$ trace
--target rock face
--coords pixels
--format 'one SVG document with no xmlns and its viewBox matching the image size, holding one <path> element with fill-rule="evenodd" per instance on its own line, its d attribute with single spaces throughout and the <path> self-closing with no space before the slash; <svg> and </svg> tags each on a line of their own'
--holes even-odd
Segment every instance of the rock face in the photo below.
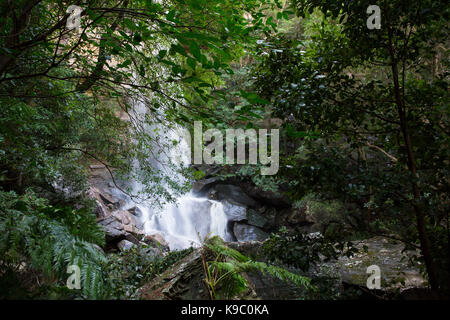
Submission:
<svg viewBox="0 0 450 320">
<path fill-rule="evenodd" d="M 267 238 L 267 233 L 278 230 L 280 226 L 301 224 L 302 216 L 294 215 L 287 207 L 287 203 L 283 197 L 270 192 L 256 191 L 245 184 L 239 183 L 232 184 L 224 182 L 214 175 L 220 168 L 207 167 L 202 169 L 206 174 L 205 178 L 197 182 L 193 189 L 204 193 L 202 195 L 221 202 L 228 221 L 227 229 L 229 236 L 228 240 L 248 241 L 253 240 L 262 240 Z M 107 236 L 108 249 L 118 249 L 117 245 L 119 241 L 126 239 L 136 245 L 142 240 L 144 227 L 142 213 L 137 206 L 124 211 L 126 196 L 117 190 L 106 168 L 100 164 L 91 166 L 91 188 L 89 195 L 97 205 L 95 211 L 99 222 L 105 229 Z M 152 241 L 148 238 L 150 245 L 157 244 L 164 252 L 167 245 L 163 238 Z M 199 224 L 195 226 L 197 231 L 201 233 L 204 226 L 209 224 L 202 220 Z M 210 219 L 209 215 L 204 219 Z M 281 207 L 271 206 L 280 205 Z"/>
<path fill-rule="evenodd" d="M 233 204 L 252 208 L 253 207 L 258 207 L 258 203 L 253 199 L 246 194 L 240 187 L 233 185 L 227 185 L 219 184 L 213 187 L 217 194 L 217 200 L 221 201 L 225 200 Z"/>
<path fill-rule="evenodd" d="M 335 266 L 341 275 L 343 281 L 349 283 L 362 286 L 366 286 L 368 275 L 366 271 L 369 266 L 375 265 L 379 267 L 381 271 L 381 285 L 382 289 L 392 289 L 400 286 L 400 282 L 404 281 L 403 287 L 409 288 L 414 287 L 422 287 L 426 285 L 426 281 L 420 273 L 417 267 L 411 267 L 408 263 L 407 259 L 401 259 L 406 256 L 402 252 L 404 245 L 392 241 L 382 237 L 374 237 L 374 238 L 363 240 L 356 243 L 359 252 L 350 258 L 346 257 L 341 257 L 335 262 Z M 419 252 L 410 251 L 405 254 L 410 257 Z M 367 247 L 367 252 L 363 249 Z"/>
<path fill-rule="evenodd" d="M 221 202 L 223 206 L 224 213 L 225 213 L 229 221 L 237 222 L 242 221 L 247 219 L 247 208 L 244 206 L 235 205 L 231 203 L 226 200 L 225 200 Z"/>
<path fill-rule="evenodd" d="M 235 223 L 233 228 L 234 234 L 237 240 L 240 241 L 262 241 L 268 238 L 269 235 L 257 227 L 250 225 L 242 223 Z"/>
<path fill-rule="evenodd" d="M 144 236 L 143 231 L 138 229 L 135 225 L 133 219 L 131 215 L 128 211 L 117 211 L 105 218 L 98 220 L 98 222 L 104 229 L 106 236 L 107 249 L 114 249 L 121 240 L 127 240 L 135 244 L 139 244 Z"/>
<path fill-rule="evenodd" d="M 106 234 L 107 240 L 107 242 L 116 239 L 121 238 L 125 238 L 126 232 L 123 227 L 120 220 L 116 217 L 111 215 L 109 216 L 104 218 L 100 220 L 98 220 L 98 223 L 103 227 Z"/>
<path fill-rule="evenodd" d="M 138 208 L 133 208 L 127 211 L 119 209 L 124 206 L 124 199 L 120 199 L 113 196 L 111 192 L 108 192 L 109 188 L 107 184 L 103 182 L 97 187 L 91 187 L 89 193 L 89 197 L 94 200 L 97 206 L 95 212 L 98 218 L 97 221 L 104 229 L 106 236 L 106 250 L 122 250 L 127 249 L 130 245 L 126 242 L 122 242 L 125 240 L 135 245 L 139 245 L 144 236 L 143 225 L 141 219 L 142 214 Z"/>
</svg>

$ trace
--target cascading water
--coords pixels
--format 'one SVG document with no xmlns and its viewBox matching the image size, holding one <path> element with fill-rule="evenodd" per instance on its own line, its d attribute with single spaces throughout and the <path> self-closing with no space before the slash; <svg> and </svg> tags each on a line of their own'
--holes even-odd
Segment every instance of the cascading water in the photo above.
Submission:
<svg viewBox="0 0 450 320">
<path fill-rule="evenodd" d="M 223 210 L 223 205 L 219 202 L 203 198 L 198 198 L 190 193 L 179 198 L 176 204 L 167 204 L 159 213 L 147 208 L 139 208 L 146 212 L 145 231 L 148 234 L 160 233 L 168 243 L 171 249 L 181 249 L 193 246 L 198 246 L 203 238 L 208 235 L 217 235 L 224 239 L 228 239 L 227 230 L 227 218 Z"/>
<path fill-rule="evenodd" d="M 165 204 L 162 208 L 154 207 L 149 202 L 136 204 L 131 201 L 127 205 L 131 207 L 136 206 L 143 212 L 142 221 L 144 224 L 144 230 L 147 235 L 160 234 L 167 242 L 171 250 L 177 250 L 200 245 L 202 240 L 207 236 L 217 235 L 226 240 L 230 240 L 231 238 L 227 231 L 228 220 L 221 203 L 210 199 L 197 197 L 191 192 L 178 198 L 176 203 Z M 172 130 L 167 130 L 160 125 L 155 125 L 144 129 L 151 135 L 158 131 L 161 136 L 158 138 L 167 141 L 179 141 L 169 150 L 164 150 L 163 154 L 166 159 L 170 159 L 180 163 L 185 167 L 189 165 L 191 154 L 189 144 L 184 138 L 182 132 L 179 128 Z M 135 103 L 135 110 L 138 115 L 145 115 L 146 109 L 144 103 Z M 181 183 L 184 179 L 183 175 L 172 170 L 168 173 L 175 176 L 174 179 Z M 161 161 L 155 161 L 154 166 L 161 168 Z M 137 182 L 134 188 L 136 192 L 141 188 Z"/>
</svg>

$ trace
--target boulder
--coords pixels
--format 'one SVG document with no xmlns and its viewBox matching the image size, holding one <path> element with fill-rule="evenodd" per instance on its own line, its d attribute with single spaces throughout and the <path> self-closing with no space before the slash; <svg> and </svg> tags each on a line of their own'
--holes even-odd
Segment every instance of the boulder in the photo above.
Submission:
<svg viewBox="0 0 450 320">
<path fill-rule="evenodd" d="M 274 211 L 275 215 L 274 219 L 270 221 L 270 224 L 276 231 L 282 226 L 286 227 L 289 230 L 300 229 L 307 233 L 317 231 L 321 229 L 311 227 L 316 224 L 315 223 L 311 216 L 307 214 L 306 208 L 296 209 L 298 208 L 283 208 L 285 209 L 276 210 Z M 267 218 L 266 212 L 263 215 Z"/>
<path fill-rule="evenodd" d="M 96 206 L 95 213 L 98 218 L 103 218 L 109 216 L 113 211 L 123 207 L 125 203 L 125 199 L 119 199 L 111 195 L 106 189 L 99 185 L 96 185 L 96 187 L 91 186 L 88 192 L 88 197 L 96 202 Z"/>
<path fill-rule="evenodd" d="M 256 212 L 263 216 L 266 220 L 267 218 L 267 223 L 265 227 L 267 229 L 273 230 L 274 229 L 278 230 L 280 226 L 277 222 L 277 216 L 279 215 L 279 211 L 275 208 L 274 207 L 270 207 L 266 208 L 267 207 L 263 207 L 256 211 Z"/>
<path fill-rule="evenodd" d="M 225 213 L 229 221 L 233 221 L 237 222 L 242 221 L 247 219 L 247 208 L 244 206 L 237 205 L 233 204 L 226 200 L 221 202 L 223 206 L 224 213 Z"/>
<path fill-rule="evenodd" d="M 266 262 L 267 259 L 264 255 L 263 246 L 265 242 L 263 241 L 246 241 L 244 242 L 227 242 L 226 245 L 231 248 L 236 250 L 255 261 L 259 261 Z"/>
<path fill-rule="evenodd" d="M 98 222 L 103 228 L 105 232 L 106 236 L 106 241 L 107 247 L 112 248 L 116 247 L 118 243 L 122 240 L 127 240 L 135 244 L 139 244 L 144 235 L 143 231 L 136 228 L 132 215 L 127 211 L 115 211 L 109 216 L 98 220 Z"/>
<path fill-rule="evenodd" d="M 118 242 L 117 246 L 121 252 L 130 250 L 137 245 L 127 240 L 120 240 L 122 241 Z"/>
<path fill-rule="evenodd" d="M 105 204 L 100 196 L 100 192 L 98 188 L 94 187 L 90 187 L 90 188 L 87 194 L 88 198 L 92 199 L 95 203 L 95 207 L 94 212 L 98 219 L 99 218 L 104 218 L 110 215 L 110 211 L 107 205 Z"/>
<path fill-rule="evenodd" d="M 113 215 L 119 219 L 124 226 L 134 226 L 135 224 L 134 218 L 132 216 L 130 212 L 122 210 L 119 210 L 112 213 L 112 215 Z"/>
<path fill-rule="evenodd" d="M 254 226 L 243 223 L 235 223 L 233 229 L 234 234 L 237 240 L 241 242 L 246 241 L 262 241 L 268 238 L 270 236 L 269 235 L 259 228 Z"/>
<path fill-rule="evenodd" d="M 161 251 L 166 252 L 170 251 L 170 247 L 161 234 L 155 233 L 157 234 L 150 235 L 146 235 L 143 240 L 143 242 L 150 246 L 155 248 L 159 248 Z"/>
<path fill-rule="evenodd" d="M 121 222 L 120 219 L 115 216 L 109 216 L 107 217 L 99 220 L 98 222 L 103 228 L 105 232 L 106 236 L 106 241 L 109 242 L 113 240 L 122 239 L 124 239 L 127 232 L 125 231 Z"/>
</svg>

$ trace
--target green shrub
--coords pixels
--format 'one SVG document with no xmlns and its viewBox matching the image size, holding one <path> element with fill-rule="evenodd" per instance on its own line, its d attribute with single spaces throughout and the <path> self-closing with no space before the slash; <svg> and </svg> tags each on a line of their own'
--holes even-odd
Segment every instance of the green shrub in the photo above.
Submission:
<svg viewBox="0 0 450 320">
<path fill-rule="evenodd" d="M 30 190 L 24 195 L 18 195 L 13 192 L 6 192 L 0 191 L 0 262 L 1 268 L 0 275 L 3 284 L 8 284 L 7 278 L 15 277 L 20 278 L 26 283 L 10 283 L 13 287 L 22 285 L 29 289 L 36 290 L 35 294 L 47 294 L 36 289 L 46 287 L 63 288 L 68 275 L 66 272 L 69 265 L 79 265 L 81 272 L 81 285 L 82 289 L 79 296 L 86 298 L 101 298 L 105 296 L 103 267 L 108 261 L 99 247 L 104 244 L 104 235 L 91 213 L 84 209 L 74 210 L 67 208 L 59 208 L 48 205 L 46 200 L 35 196 Z M 1 297 L 8 298 L 13 288 L 10 286 L 2 287 Z M 27 274 L 34 274 L 36 279 L 32 282 L 27 281 Z"/>
</svg>

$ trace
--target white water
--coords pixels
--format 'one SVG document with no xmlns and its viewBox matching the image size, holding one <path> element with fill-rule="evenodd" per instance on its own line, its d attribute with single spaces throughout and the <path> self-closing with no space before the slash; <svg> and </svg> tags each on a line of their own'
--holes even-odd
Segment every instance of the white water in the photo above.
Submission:
<svg viewBox="0 0 450 320">
<path fill-rule="evenodd" d="M 197 198 L 190 193 L 179 198 L 177 204 L 168 204 L 158 213 L 148 208 L 139 208 L 144 211 L 145 231 L 146 234 L 153 234 L 157 233 L 161 234 L 168 243 L 171 249 L 181 249 L 200 245 L 203 239 L 209 235 L 217 235 L 224 239 L 228 239 L 227 230 L 227 218 L 223 210 L 223 205 L 219 202 L 203 198 Z"/>
<path fill-rule="evenodd" d="M 221 203 L 210 199 L 197 197 L 191 192 L 177 199 L 177 203 L 171 203 L 167 204 L 161 208 L 156 207 L 152 207 L 150 203 L 135 204 L 130 201 L 127 206 L 131 207 L 136 206 L 142 211 L 143 215 L 144 230 L 147 235 L 160 234 L 167 241 L 171 250 L 177 250 L 200 245 L 203 240 L 208 236 L 218 235 L 225 240 L 231 240 L 227 230 L 227 226 L 228 220 Z M 190 145 L 184 138 L 180 129 L 171 130 L 167 130 L 160 125 L 155 125 L 144 129 L 150 134 L 159 133 L 159 139 L 165 141 L 179 141 L 179 143 L 162 153 L 166 160 L 177 162 L 186 167 L 190 162 Z M 146 109 L 143 104 L 139 102 L 135 104 L 135 110 L 138 115 L 145 116 Z M 171 178 L 182 183 L 185 179 L 180 173 L 169 169 L 169 174 L 174 176 Z M 164 161 L 159 161 L 162 159 L 155 159 L 154 166 L 160 169 L 164 166 Z M 134 187 L 135 191 L 139 191 L 143 187 L 136 183 Z"/>
</svg>

